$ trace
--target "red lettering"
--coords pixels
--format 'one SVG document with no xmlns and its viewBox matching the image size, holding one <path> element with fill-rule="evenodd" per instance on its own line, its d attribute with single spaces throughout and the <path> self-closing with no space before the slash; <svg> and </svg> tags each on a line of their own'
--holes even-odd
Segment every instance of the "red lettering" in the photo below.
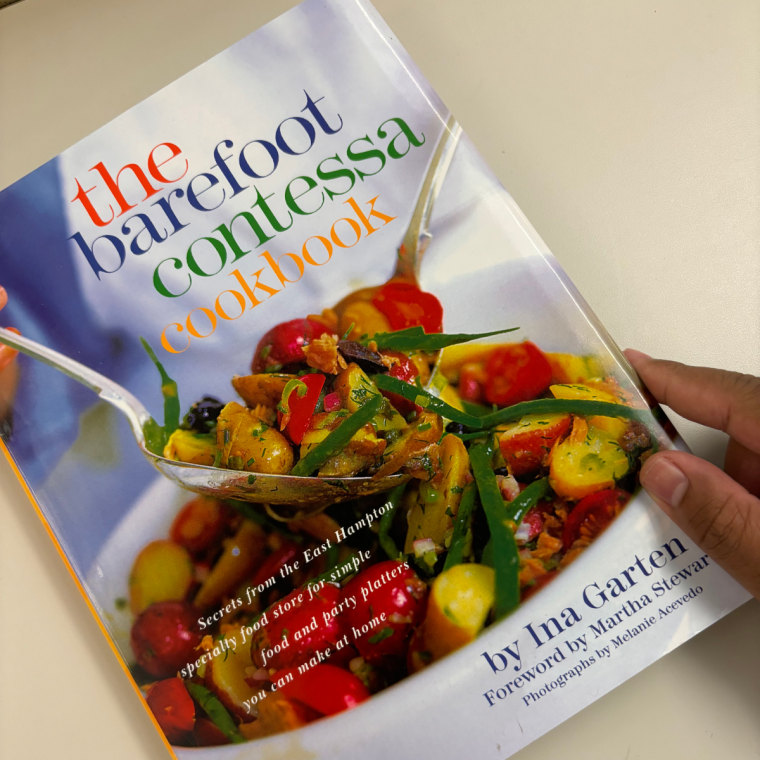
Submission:
<svg viewBox="0 0 760 760">
<path fill-rule="evenodd" d="M 184 158 L 184 169 L 181 174 L 173 179 L 165 176 L 159 169 L 181 154 L 181 150 L 176 144 L 165 142 L 167 143 L 160 143 L 152 149 L 148 157 L 147 163 L 150 174 L 157 180 L 165 184 L 176 182 L 183 178 L 186 174 L 189 168 L 189 162 Z M 162 147 L 169 148 L 170 153 L 169 157 L 157 162 L 154 154 Z"/>
</svg>

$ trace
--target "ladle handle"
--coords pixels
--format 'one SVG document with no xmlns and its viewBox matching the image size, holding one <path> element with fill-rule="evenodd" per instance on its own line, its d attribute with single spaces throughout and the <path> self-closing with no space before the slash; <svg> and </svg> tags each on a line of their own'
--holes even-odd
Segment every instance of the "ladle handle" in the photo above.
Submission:
<svg viewBox="0 0 760 760">
<path fill-rule="evenodd" d="M 462 129 L 452 114 L 444 125 L 444 130 L 435 149 L 421 187 L 416 205 L 413 211 L 410 223 L 399 248 L 395 274 L 417 282 L 420 263 L 430 237 L 428 226 L 434 203 L 439 193 L 453 157 Z"/>
<path fill-rule="evenodd" d="M 0 342 L 52 367 L 87 387 L 94 392 L 102 399 L 115 407 L 126 416 L 137 440 L 143 447 L 145 442 L 143 426 L 150 418 L 150 414 L 139 400 L 126 389 L 105 376 L 67 356 L 5 328 L 0 328 Z"/>
</svg>

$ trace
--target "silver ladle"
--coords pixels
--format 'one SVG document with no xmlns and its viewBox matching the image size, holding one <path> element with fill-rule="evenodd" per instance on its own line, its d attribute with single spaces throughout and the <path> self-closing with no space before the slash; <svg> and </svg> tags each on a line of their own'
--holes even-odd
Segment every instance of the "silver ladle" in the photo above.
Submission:
<svg viewBox="0 0 760 760">
<path fill-rule="evenodd" d="M 71 358 L 5 328 L 0 328 L 0 342 L 56 369 L 87 387 L 126 416 L 139 448 L 149 461 L 164 475 L 190 491 L 214 497 L 292 508 L 293 516 L 304 517 L 318 512 L 327 505 L 386 491 L 407 479 L 407 475 L 397 474 L 379 478 L 367 477 L 327 478 L 255 473 L 187 463 L 167 459 L 150 451 L 146 443 L 145 426 L 152 417 L 144 405 L 129 391 L 103 375 Z M 433 205 L 451 161 L 462 129 L 452 117 L 446 124 L 425 176 L 409 227 L 399 249 L 395 273 L 416 281 L 422 254 L 431 238 L 428 225 Z M 284 516 L 289 510 L 277 510 Z"/>
</svg>

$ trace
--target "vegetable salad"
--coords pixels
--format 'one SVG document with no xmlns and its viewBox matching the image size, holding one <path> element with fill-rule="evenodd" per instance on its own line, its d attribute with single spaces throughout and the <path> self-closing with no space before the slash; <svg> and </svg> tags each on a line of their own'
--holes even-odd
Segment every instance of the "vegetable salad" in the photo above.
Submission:
<svg viewBox="0 0 760 760">
<path fill-rule="evenodd" d="M 146 545 L 136 558 L 128 581 L 135 671 L 157 720 L 172 743 L 193 746 L 240 742 L 295 728 L 352 707 L 473 640 L 485 626 L 504 617 L 569 565 L 604 529 L 630 500 L 642 458 L 656 445 L 646 421 L 652 419 L 594 357 L 545 352 L 531 342 L 499 343 L 470 342 L 499 334 L 455 335 L 442 333 L 442 308 L 435 296 L 406 281 L 396 280 L 352 294 L 331 309 L 277 325 L 265 334 L 254 351 L 249 373 L 231 381 L 240 399 L 224 403 L 209 396 L 195 403 L 168 439 L 164 453 L 168 458 L 247 471 L 324 477 L 405 475 L 392 492 L 328 506 L 322 513 L 290 521 L 248 504 L 195 496 L 175 517 L 169 535 Z"/>
</svg>

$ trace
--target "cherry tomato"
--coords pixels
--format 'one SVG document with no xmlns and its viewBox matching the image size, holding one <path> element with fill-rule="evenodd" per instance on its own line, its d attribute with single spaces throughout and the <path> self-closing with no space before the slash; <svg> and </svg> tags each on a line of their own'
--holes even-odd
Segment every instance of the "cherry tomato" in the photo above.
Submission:
<svg viewBox="0 0 760 760">
<path fill-rule="evenodd" d="M 572 423 L 572 415 L 557 414 L 540 417 L 526 417 L 519 423 L 499 435 L 500 450 L 511 474 L 517 478 L 534 473 L 547 464 L 548 457 L 553 445 L 567 433 Z"/>
<path fill-rule="evenodd" d="M 304 435 L 309 428 L 323 387 L 326 379 L 324 374 L 317 373 L 311 373 L 301 376 L 297 381 L 304 384 L 293 388 L 283 402 L 288 411 L 280 413 L 281 428 L 294 444 L 300 444 Z"/>
<path fill-rule="evenodd" d="M 188 734 L 194 729 L 195 717 L 195 705 L 182 680 L 176 677 L 155 682 L 151 687 L 146 700 L 158 723 L 170 743 L 175 744 L 181 743 L 188 738 Z"/>
<path fill-rule="evenodd" d="M 284 538 L 282 543 L 279 547 L 269 554 L 259 567 L 251 580 L 250 585 L 255 588 L 260 585 L 265 585 L 269 579 L 277 577 L 281 568 L 287 563 L 291 563 L 302 551 L 297 543 Z"/>
<path fill-rule="evenodd" d="M 577 538 L 583 533 L 589 538 L 593 538 L 604 530 L 607 526 L 619 513 L 630 497 L 629 493 L 621 489 L 615 488 L 598 491 L 582 498 L 575 506 L 569 514 L 565 522 L 562 538 L 564 549 L 569 549 Z"/>
<path fill-rule="evenodd" d="M 460 368 L 458 387 L 458 393 L 463 400 L 477 403 L 481 403 L 484 399 L 484 387 L 487 379 L 484 366 L 480 363 L 472 362 L 467 362 Z"/>
<path fill-rule="evenodd" d="M 195 723 L 193 734 L 193 739 L 194 745 L 201 747 L 208 746 L 216 746 L 228 744 L 229 740 L 221 730 L 210 720 L 206 718 L 198 718 Z"/>
<path fill-rule="evenodd" d="M 175 601 L 165 601 L 152 604 L 139 615 L 132 626 L 130 638 L 132 648 L 138 663 L 146 672 L 156 678 L 166 678 L 174 675 L 187 663 L 197 659 L 196 649 L 200 643 L 202 637 L 197 629 L 197 613 L 189 603 Z"/>
<path fill-rule="evenodd" d="M 310 317 L 294 319 L 277 325 L 265 334 L 258 343 L 251 365 L 251 372 L 257 373 L 304 361 L 303 344 L 331 331 L 324 323 Z"/>
<path fill-rule="evenodd" d="M 279 681 L 292 675 L 293 679 L 283 683 L 277 690 L 290 700 L 300 702 L 323 716 L 334 714 L 354 707 L 368 698 L 370 694 L 363 682 L 354 674 L 342 668 L 329 664 L 318 664 L 299 674 L 297 668 L 279 671 L 272 680 Z"/>
<path fill-rule="evenodd" d="M 383 354 L 393 359 L 393 363 L 388 372 L 390 376 L 401 380 L 412 385 L 419 374 L 419 369 L 408 355 L 399 352 L 391 351 L 387 351 Z M 414 411 L 421 411 L 421 408 L 413 402 L 395 393 L 382 391 L 383 394 L 400 413 L 405 416 Z"/>
<path fill-rule="evenodd" d="M 374 663 L 389 658 L 404 660 L 406 653 L 407 641 L 423 617 L 427 590 L 427 586 L 406 563 L 388 560 L 369 567 L 361 572 L 343 588 L 343 599 L 347 601 L 346 623 L 357 649 L 367 662 Z"/>
<path fill-rule="evenodd" d="M 170 529 L 170 540 L 182 546 L 196 558 L 218 542 L 225 530 L 227 513 L 225 505 L 220 501 L 202 496 L 198 496 L 185 504 L 175 518 Z"/>
<path fill-rule="evenodd" d="M 485 398 L 490 403 L 505 406 L 524 401 L 533 399 L 547 389 L 552 379 L 552 372 L 550 364 L 542 352 L 531 342 L 499 347 L 490 354 L 486 366 Z"/>
<path fill-rule="evenodd" d="M 443 316 L 443 309 L 435 295 L 421 290 L 414 284 L 403 280 L 390 280 L 372 297 L 372 304 L 387 317 L 392 330 L 398 330 L 414 326 L 422 326 L 426 334 L 442 332 Z"/>
<path fill-rule="evenodd" d="M 340 588 L 332 584 L 324 584 L 317 590 L 296 589 L 267 610 L 268 624 L 257 631 L 253 638 L 251 652 L 254 663 L 260 667 L 280 669 L 303 664 L 319 652 L 325 653 L 327 649 L 334 651 L 336 643 L 342 636 L 342 623 L 339 617 L 333 613 L 341 595 Z"/>
</svg>

